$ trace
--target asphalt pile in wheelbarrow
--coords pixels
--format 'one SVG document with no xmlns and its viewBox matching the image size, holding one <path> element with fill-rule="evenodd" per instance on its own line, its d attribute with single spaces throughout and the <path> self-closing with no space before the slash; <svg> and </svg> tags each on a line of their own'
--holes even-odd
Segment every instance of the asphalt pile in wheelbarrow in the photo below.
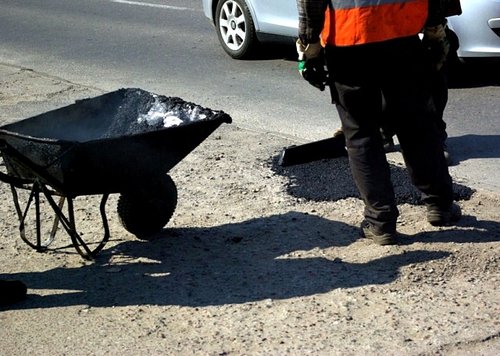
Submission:
<svg viewBox="0 0 500 356">
<path fill-rule="evenodd" d="M 193 103 L 187 102 L 180 98 L 176 97 L 170 97 L 159 95 L 138 89 L 128 89 L 124 91 L 124 97 L 115 114 L 108 129 L 103 134 L 102 138 L 109 138 L 134 135 L 189 124 L 198 121 L 208 120 L 216 116 L 220 112 L 205 108 Z"/>
</svg>

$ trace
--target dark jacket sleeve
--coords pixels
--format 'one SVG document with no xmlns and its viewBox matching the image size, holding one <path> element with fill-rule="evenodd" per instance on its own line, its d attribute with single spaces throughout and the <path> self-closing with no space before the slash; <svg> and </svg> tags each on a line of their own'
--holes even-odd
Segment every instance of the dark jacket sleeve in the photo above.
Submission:
<svg viewBox="0 0 500 356">
<path fill-rule="evenodd" d="M 320 40 L 320 34 L 323 28 L 326 9 L 329 3 L 329 0 L 297 0 L 297 6 L 299 18 L 299 27 L 298 36 L 304 44 L 315 43 Z"/>
</svg>

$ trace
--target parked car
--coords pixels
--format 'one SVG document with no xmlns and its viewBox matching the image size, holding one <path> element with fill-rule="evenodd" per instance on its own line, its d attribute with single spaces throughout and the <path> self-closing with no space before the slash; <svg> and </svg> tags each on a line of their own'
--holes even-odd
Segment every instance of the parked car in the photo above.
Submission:
<svg viewBox="0 0 500 356">
<path fill-rule="evenodd" d="M 216 32 L 223 49 L 232 57 L 236 59 L 246 58 L 251 55 L 256 48 L 259 41 L 265 41 L 276 36 L 287 38 L 293 38 L 297 36 L 298 18 L 296 0 L 202 0 L 205 16 L 208 17 L 215 26 Z"/>
<path fill-rule="evenodd" d="M 258 43 L 269 40 L 270 36 L 275 37 L 295 38 L 297 36 L 298 18 L 296 0 L 202 0 L 205 15 L 214 25 L 220 42 L 224 50 L 233 58 L 240 59 L 251 56 Z M 458 36 L 460 43 L 458 55 L 462 59 L 473 57 L 500 57 L 500 0 L 461 0 L 463 14 L 459 16 L 453 16 L 448 19 L 449 26 Z"/>
</svg>

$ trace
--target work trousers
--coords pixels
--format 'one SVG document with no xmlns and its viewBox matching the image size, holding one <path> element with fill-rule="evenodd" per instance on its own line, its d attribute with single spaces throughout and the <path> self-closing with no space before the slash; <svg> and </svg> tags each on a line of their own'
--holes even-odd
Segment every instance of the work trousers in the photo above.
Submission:
<svg viewBox="0 0 500 356">
<path fill-rule="evenodd" d="M 432 70 L 421 42 L 417 35 L 378 43 L 345 47 L 326 46 L 326 57 L 329 74 L 332 99 L 336 103 L 346 140 L 346 145 L 352 174 L 365 205 L 365 217 L 379 232 L 395 232 L 398 213 L 389 167 L 385 154 L 380 129 L 386 122 L 388 116 L 383 114 L 383 98 L 394 114 L 390 116 L 399 118 L 390 124 L 398 138 L 407 169 L 414 185 L 422 192 L 422 199 L 425 204 L 445 208 L 449 207 L 453 199 L 452 184 L 436 125 L 437 113 L 432 97 Z"/>
<path fill-rule="evenodd" d="M 444 119 L 444 113 L 448 100 L 448 91 L 447 68 L 444 67 L 440 70 L 431 74 L 431 84 L 432 98 L 436 112 L 436 120 L 435 124 L 438 130 L 438 136 L 444 148 L 448 136 L 446 131 L 447 125 Z M 382 123 L 381 131 L 383 139 L 387 142 L 395 135 L 394 128 L 400 119 L 397 117 L 398 113 L 390 109 L 387 105 L 384 99 L 383 101 L 383 113 L 386 117 Z"/>
</svg>

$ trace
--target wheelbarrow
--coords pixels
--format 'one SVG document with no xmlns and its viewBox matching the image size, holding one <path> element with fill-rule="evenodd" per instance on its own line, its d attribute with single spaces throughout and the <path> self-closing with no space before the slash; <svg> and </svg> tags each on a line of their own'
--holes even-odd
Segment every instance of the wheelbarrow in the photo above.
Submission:
<svg viewBox="0 0 500 356">
<path fill-rule="evenodd" d="M 231 117 L 222 111 L 216 111 L 188 102 L 176 97 L 166 97 L 135 88 L 122 89 L 92 98 L 76 101 L 74 104 L 0 127 L 0 149 L 4 165 L 0 180 L 10 185 L 18 218 L 21 238 L 30 246 L 38 251 L 45 251 L 54 239 L 59 225 L 63 226 L 77 252 L 86 259 L 92 259 L 106 244 L 110 235 L 105 206 L 110 194 L 119 193 L 117 208 L 118 216 L 124 228 L 141 239 L 146 239 L 163 229 L 174 213 L 177 203 L 177 189 L 168 172 L 223 123 L 231 123 Z M 74 198 L 85 195 L 102 195 L 99 208 L 103 227 L 103 236 L 97 244 L 88 244 L 77 230 L 74 209 Z M 43 196 L 55 213 L 53 226 L 47 239 L 42 238 L 40 200 Z M 29 213 L 34 214 L 36 237 L 26 235 L 25 223 Z M 18 189 L 24 189 L 29 192 L 26 206 L 22 209 L 18 196 Z M 67 213 L 63 210 L 66 201 Z"/>
</svg>

